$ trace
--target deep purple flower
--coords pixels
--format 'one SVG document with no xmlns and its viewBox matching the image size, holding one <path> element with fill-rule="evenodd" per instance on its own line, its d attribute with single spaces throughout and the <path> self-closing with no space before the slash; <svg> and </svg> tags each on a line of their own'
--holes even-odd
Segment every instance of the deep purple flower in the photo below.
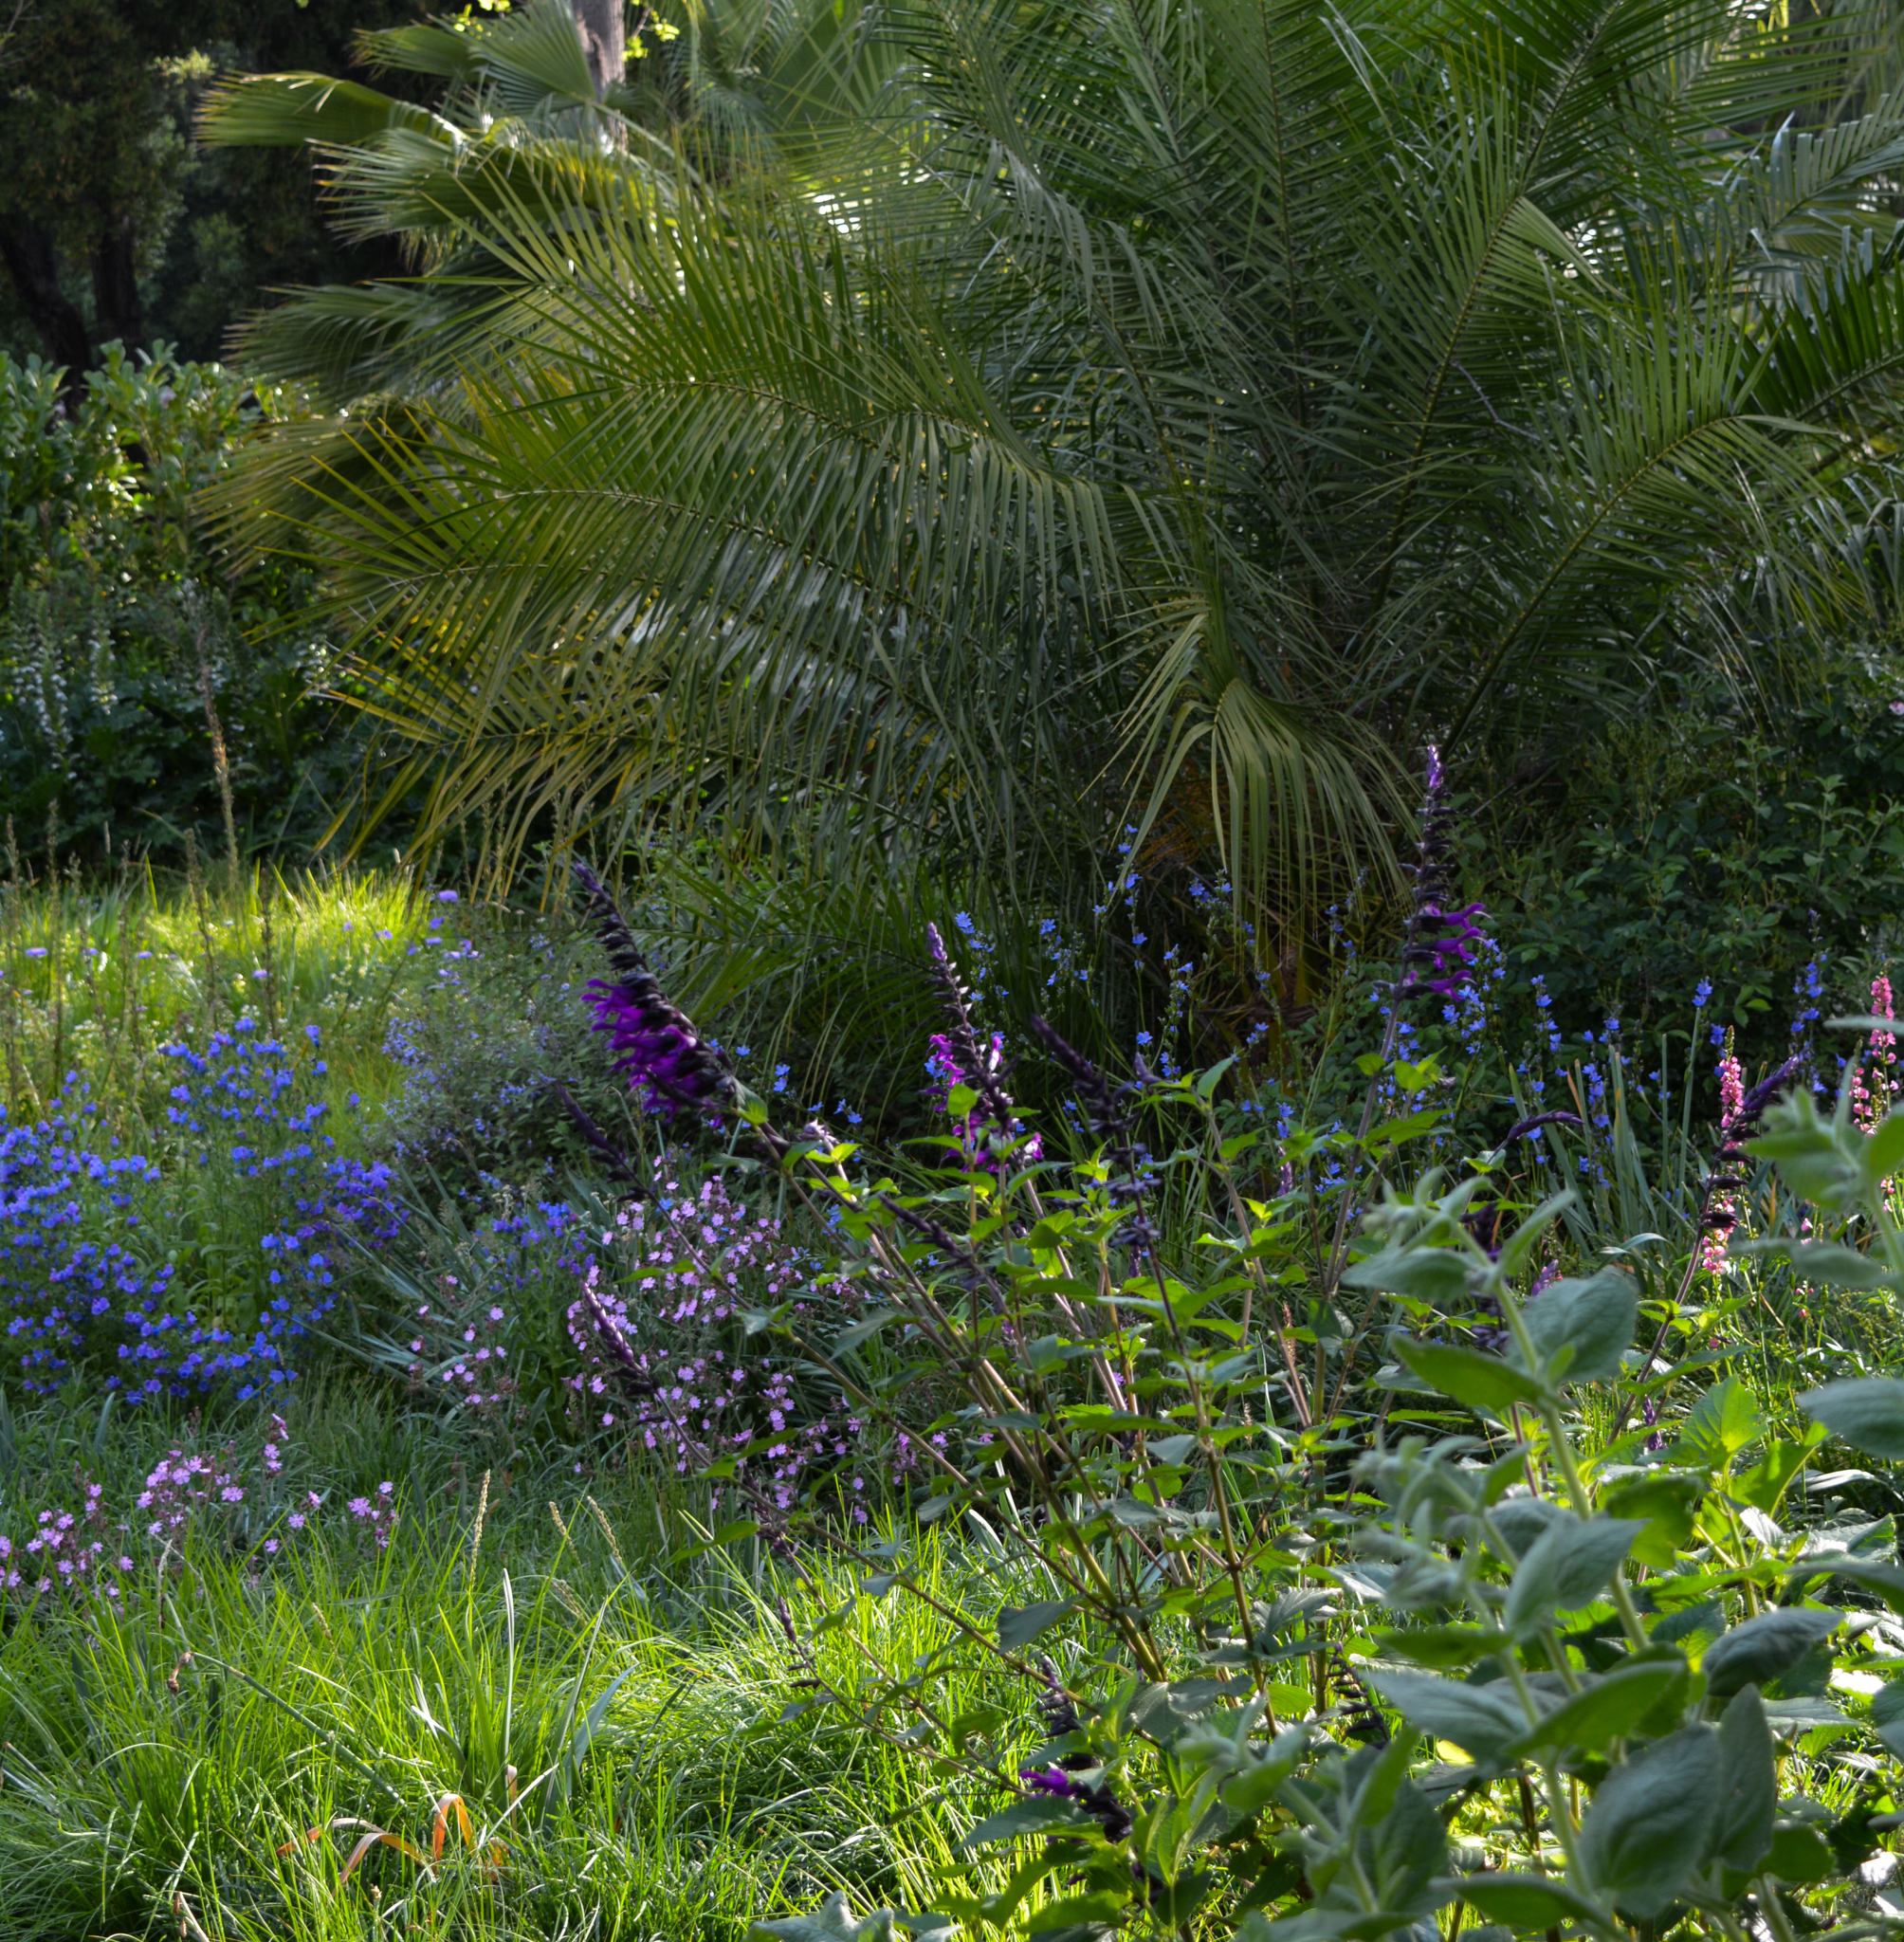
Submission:
<svg viewBox="0 0 1904 1942">
<path fill-rule="evenodd" d="M 572 867 L 588 898 L 598 937 L 615 975 L 613 981 L 591 980 L 585 998 L 596 1014 L 595 1029 L 608 1035 L 615 1070 L 626 1073 L 647 1110 L 664 1117 L 678 1108 L 699 1113 L 735 1104 L 739 1087 L 719 1054 L 698 1033 L 687 1017 L 667 999 L 608 891 L 587 867 L 577 861 Z"/>
<path fill-rule="evenodd" d="M 1091 1791 L 1075 1781 L 1059 1767 L 1054 1765 L 1043 1769 L 1027 1768 L 1020 1769 L 1019 1780 L 1029 1792 L 1062 1798 L 1082 1798 Z"/>
</svg>

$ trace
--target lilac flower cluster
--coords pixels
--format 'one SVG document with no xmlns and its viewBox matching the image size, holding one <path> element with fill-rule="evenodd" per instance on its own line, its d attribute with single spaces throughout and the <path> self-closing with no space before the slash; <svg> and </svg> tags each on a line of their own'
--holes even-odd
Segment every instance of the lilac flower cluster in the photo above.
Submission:
<svg viewBox="0 0 1904 1942">
<path fill-rule="evenodd" d="M 28 1535 L 18 1543 L 0 1531 L 0 1597 L 29 1605 L 52 1594 L 114 1603 L 179 1576 L 189 1552 L 207 1545 L 243 1557 L 254 1574 L 316 1532 L 327 1510 L 326 1494 L 288 1492 L 282 1482 L 289 1433 L 283 1418 L 275 1416 L 254 1468 L 229 1440 L 214 1452 L 174 1446 L 151 1469 L 138 1494 L 116 1520 L 106 1506 L 104 1487 L 82 1474 L 78 1507 L 39 1511 Z M 346 1530 L 381 1547 L 387 1544 L 395 1520 L 394 1482 L 384 1481 L 372 1494 L 350 1501 Z"/>
<path fill-rule="evenodd" d="M 334 1303 L 338 1248 L 346 1233 L 379 1246 L 402 1224 L 387 1169 L 339 1156 L 309 1082 L 323 1073 L 314 1027 L 302 1071 L 282 1043 L 241 1019 L 231 1032 L 215 1034 L 202 1053 L 180 1045 L 168 1050 L 179 1076 L 167 1096 L 165 1162 L 124 1151 L 78 1080 L 45 1120 L 0 1132 L 0 1371 L 28 1393 L 48 1393 L 75 1376 L 89 1377 L 131 1402 L 196 1395 L 229 1383 L 242 1400 L 295 1379 L 298 1346 Z"/>
<path fill-rule="evenodd" d="M 572 1385 L 595 1421 L 684 1475 L 731 1454 L 741 1479 L 782 1511 L 790 1509 L 807 1473 L 852 1457 L 866 1426 L 850 1414 L 811 1407 L 783 1360 L 749 1349 L 740 1320 L 743 1310 L 791 1300 L 798 1313 L 823 1303 L 846 1305 L 847 1289 L 819 1279 L 819 1262 L 785 1237 L 778 1218 L 733 1200 L 718 1179 L 686 1187 L 666 1157 L 656 1163 L 650 1196 L 620 1209 L 585 1271 L 582 1292 L 568 1310 L 568 1327 L 581 1367 Z M 855 1475 L 845 1487 L 854 1499 L 865 1493 L 864 1479 Z"/>
</svg>

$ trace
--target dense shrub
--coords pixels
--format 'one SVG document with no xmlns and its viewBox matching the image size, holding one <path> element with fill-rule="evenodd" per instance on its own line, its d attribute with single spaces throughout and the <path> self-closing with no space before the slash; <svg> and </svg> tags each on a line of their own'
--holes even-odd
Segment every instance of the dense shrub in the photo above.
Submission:
<svg viewBox="0 0 1904 1942">
<path fill-rule="evenodd" d="M 239 376 L 215 365 L 180 364 L 163 350 L 137 364 L 115 353 L 74 402 L 60 395 L 57 371 L 33 358 L 23 368 L 0 357 L 0 815 L 12 817 L 22 852 L 44 852 L 48 836 L 96 864 L 132 849 L 178 861 L 189 839 L 213 854 L 225 850 L 228 794 L 236 836 L 244 848 L 306 849 L 321 835 L 354 783 L 365 742 L 356 716 L 340 724 L 331 705 L 313 699 L 330 654 L 310 576 L 265 563 L 232 580 L 193 518 L 193 495 L 229 466 L 245 435 L 286 401 L 262 397 Z"/>
</svg>

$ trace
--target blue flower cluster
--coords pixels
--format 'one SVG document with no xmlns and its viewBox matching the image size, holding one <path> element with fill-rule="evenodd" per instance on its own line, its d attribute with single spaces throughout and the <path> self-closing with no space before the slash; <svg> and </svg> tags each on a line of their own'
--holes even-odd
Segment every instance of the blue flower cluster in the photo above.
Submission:
<svg viewBox="0 0 1904 1942">
<path fill-rule="evenodd" d="M 229 1383 L 241 1400 L 295 1380 L 297 1346 L 334 1304 L 338 1249 L 347 1235 L 374 1248 L 391 1240 L 403 1223 L 389 1168 L 342 1157 L 321 1125 L 327 1109 L 310 1087 L 324 1072 L 314 1027 L 304 1060 L 243 1018 L 230 1032 L 214 1033 L 202 1053 L 182 1045 L 167 1049 L 180 1074 L 169 1093 L 159 1159 L 119 1151 L 119 1141 L 76 1077 L 46 1120 L 0 1131 L 0 1370 L 28 1392 L 46 1393 L 78 1376 L 133 1402 L 200 1394 Z"/>
</svg>

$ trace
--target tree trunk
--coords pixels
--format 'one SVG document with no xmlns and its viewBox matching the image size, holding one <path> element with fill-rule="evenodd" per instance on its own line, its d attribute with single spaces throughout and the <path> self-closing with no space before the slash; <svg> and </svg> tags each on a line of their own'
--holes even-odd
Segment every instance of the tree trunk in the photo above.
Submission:
<svg viewBox="0 0 1904 1942">
<path fill-rule="evenodd" d="M 119 339 L 128 356 L 142 346 L 142 315 L 137 278 L 135 228 L 131 214 L 121 213 L 108 217 L 89 254 L 94 299 L 96 338 L 102 343 Z"/>
<path fill-rule="evenodd" d="M 21 308 L 42 340 L 50 362 L 66 368 L 65 389 L 75 389 L 91 363 L 91 345 L 83 318 L 61 286 L 56 250 L 49 233 L 38 225 L 18 219 L 0 224 L 0 259 L 4 261 Z"/>
<path fill-rule="evenodd" d="M 626 62 L 624 0 L 572 0 L 573 11 L 598 101 L 608 87 L 624 81 Z"/>
</svg>

